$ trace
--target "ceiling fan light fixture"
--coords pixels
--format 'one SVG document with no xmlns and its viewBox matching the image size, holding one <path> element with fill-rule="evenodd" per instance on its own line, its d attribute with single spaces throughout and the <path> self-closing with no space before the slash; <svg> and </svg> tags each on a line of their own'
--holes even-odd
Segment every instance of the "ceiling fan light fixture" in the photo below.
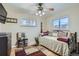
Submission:
<svg viewBox="0 0 79 59">
<path fill-rule="evenodd" d="M 35 14 L 38 15 L 38 13 Z"/>
<path fill-rule="evenodd" d="M 43 7 L 43 3 L 38 3 L 38 8 L 36 14 L 36 15 L 40 16 L 44 16 L 46 13 L 44 12 L 48 11 Z"/>
<path fill-rule="evenodd" d="M 41 14 L 43 12 L 39 10 L 38 13 Z"/>
<path fill-rule="evenodd" d="M 42 12 L 43 15 L 45 15 L 45 12 Z"/>
<path fill-rule="evenodd" d="M 45 12 L 43 11 L 38 11 L 37 13 L 36 11 L 36 16 L 41 16 L 45 15 Z"/>
</svg>

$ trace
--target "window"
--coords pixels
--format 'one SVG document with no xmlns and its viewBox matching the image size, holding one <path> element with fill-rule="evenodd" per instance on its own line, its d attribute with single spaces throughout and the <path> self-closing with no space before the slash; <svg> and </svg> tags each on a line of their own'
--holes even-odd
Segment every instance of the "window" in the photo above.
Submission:
<svg viewBox="0 0 79 59">
<path fill-rule="evenodd" d="M 57 28 L 58 30 L 59 26 L 59 20 L 54 20 L 53 24 L 55 28 Z"/>
<path fill-rule="evenodd" d="M 21 26 L 36 26 L 36 21 L 34 20 L 28 20 L 24 18 L 21 18 L 19 23 L 20 23 Z"/>
<path fill-rule="evenodd" d="M 69 26 L 69 18 L 67 17 L 63 17 L 65 18 L 61 18 L 53 21 L 53 25 L 55 30 L 68 30 Z"/>
</svg>

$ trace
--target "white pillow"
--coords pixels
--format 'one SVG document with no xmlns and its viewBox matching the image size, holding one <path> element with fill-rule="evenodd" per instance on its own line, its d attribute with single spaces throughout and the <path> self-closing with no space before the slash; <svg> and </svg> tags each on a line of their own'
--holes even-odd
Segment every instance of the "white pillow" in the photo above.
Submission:
<svg viewBox="0 0 79 59">
<path fill-rule="evenodd" d="M 69 31 L 67 37 L 70 37 L 70 33 Z"/>
<path fill-rule="evenodd" d="M 53 32 L 52 35 L 53 36 L 57 37 L 58 35 L 58 33 L 57 32 Z"/>
<path fill-rule="evenodd" d="M 58 35 L 58 37 L 66 37 L 66 33 L 64 32 L 59 32 Z"/>
<path fill-rule="evenodd" d="M 50 33 L 47 35 L 52 36 L 52 32 L 48 32 Z"/>
</svg>

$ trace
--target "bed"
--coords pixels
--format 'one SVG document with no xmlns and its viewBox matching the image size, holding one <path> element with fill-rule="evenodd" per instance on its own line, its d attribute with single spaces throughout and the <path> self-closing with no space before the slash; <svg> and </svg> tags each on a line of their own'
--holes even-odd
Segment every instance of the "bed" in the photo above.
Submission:
<svg viewBox="0 0 79 59">
<path fill-rule="evenodd" d="M 58 40 L 57 41 L 58 37 L 52 36 L 40 36 L 39 39 L 39 44 L 46 47 L 47 48 L 56 53 L 59 55 L 66 56 L 70 55 L 70 53 L 74 50 L 75 50 L 76 43 L 75 38 L 76 38 L 75 34 L 70 37 L 72 38 L 68 38 L 68 42 L 63 42 Z"/>
</svg>

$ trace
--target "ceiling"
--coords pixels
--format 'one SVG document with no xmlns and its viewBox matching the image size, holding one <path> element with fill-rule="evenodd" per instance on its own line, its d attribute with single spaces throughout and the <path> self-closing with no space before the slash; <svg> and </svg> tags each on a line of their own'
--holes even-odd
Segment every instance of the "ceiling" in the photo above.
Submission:
<svg viewBox="0 0 79 59">
<path fill-rule="evenodd" d="M 34 14 L 36 12 L 37 8 L 37 7 L 36 3 L 3 3 L 3 4 L 7 11 L 8 9 L 13 10 L 15 10 L 13 11 L 25 13 Z M 43 7 L 46 9 L 47 8 L 54 8 L 54 11 L 50 11 L 46 10 L 46 13 L 49 14 L 61 11 L 65 9 L 68 9 L 72 7 L 73 8 L 75 6 L 79 6 L 79 4 L 77 3 L 44 3 Z"/>
</svg>

